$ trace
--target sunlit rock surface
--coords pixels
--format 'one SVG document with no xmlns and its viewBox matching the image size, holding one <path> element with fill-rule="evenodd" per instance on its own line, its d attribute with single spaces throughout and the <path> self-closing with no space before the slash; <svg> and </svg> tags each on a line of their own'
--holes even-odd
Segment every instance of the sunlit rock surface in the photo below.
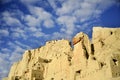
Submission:
<svg viewBox="0 0 120 80">
<path fill-rule="evenodd" d="M 72 40 L 73 48 L 71 47 L 71 43 L 67 40 L 57 40 L 46 42 L 45 46 L 32 50 L 27 50 L 23 55 L 23 59 L 13 64 L 9 73 L 8 77 L 3 79 L 4 80 L 120 80 L 120 28 L 108 28 L 94 27 L 93 30 L 93 34 L 92 41 L 90 41 L 87 35 L 81 32 L 77 34 L 76 35 Z"/>
</svg>

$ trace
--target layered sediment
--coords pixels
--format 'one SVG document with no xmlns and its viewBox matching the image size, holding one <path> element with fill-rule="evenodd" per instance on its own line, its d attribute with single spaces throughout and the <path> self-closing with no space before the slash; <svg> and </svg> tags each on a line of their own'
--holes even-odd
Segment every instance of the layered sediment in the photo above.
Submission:
<svg viewBox="0 0 120 80">
<path fill-rule="evenodd" d="M 94 27 L 93 30 L 92 41 L 90 41 L 90 40 L 86 34 L 82 32 L 78 33 L 75 37 L 74 36 L 72 42 L 73 46 L 73 49 L 71 46 L 71 42 L 70 42 L 67 40 L 55 40 L 47 42 L 46 43 L 45 45 L 41 47 L 36 49 L 30 50 L 25 51 L 21 60 L 13 64 L 10 70 L 8 77 L 3 80 L 120 80 L 120 28 L 108 28 Z"/>
</svg>

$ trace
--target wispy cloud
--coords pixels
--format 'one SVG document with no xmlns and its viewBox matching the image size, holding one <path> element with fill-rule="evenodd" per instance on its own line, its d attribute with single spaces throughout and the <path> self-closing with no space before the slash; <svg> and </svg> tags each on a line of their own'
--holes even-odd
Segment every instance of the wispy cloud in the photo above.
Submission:
<svg viewBox="0 0 120 80">
<path fill-rule="evenodd" d="M 4 36 L 9 36 L 9 31 L 7 30 L 2 29 L 0 30 L 0 34 L 1 36 L 0 37 Z"/>
<path fill-rule="evenodd" d="M 50 28 L 54 27 L 54 21 L 50 19 L 48 19 L 44 21 L 44 25 L 46 28 Z"/>
<path fill-rule="evenodd" d="M 75 25 L 79 23 L 80 25 L 84 23 L 86 24 L 85 22 L 90 20 L 94 22 L 95 19 L 97 21 L 100 16 L 102 13 L 103 12 L 108 8 L 114 4 L 116 2 L 113 0 L 105 0 L 107 1 L 99 0 L 91 0 L 93 1 L 85 0 L 66 0 L 68 1 L 60 0 L 48 0 L 49 3 L 54 10 L 53 9 L 54 13 L 58 16 L 53 16 L 53 14 L 49 12 L 48 12 L 43 8 L 35 5 L 35 3 L 37 3 L 40 1 L 38 0 L 34 0 L 36 1 L 31 0 L 29 1 L 27 0 L 27 3 L 25 3 L 30 5 L 27 5 L 28 9 L 32 15 L 30 15 L 26 16 L 25 20 L 26 20 L 28 26 L 38 26 L 43 27 L 43 26 L 47 28 L 53 28 L 54 26 L 58 27 L 55 24 L 55 23 L 59 25 L 60 27 L 61 25 L 60 31 L 61 35 L 64 31 L 64 35 L 65 34 L 70 37 L 73 35 L 73 31 L 74 33 L 77 29 L 77 26 L 79 25 Z M 24 4 L 25 4 L 23 0 L 21 0 Z M 83 25 L 82 29 L 84 27 Z M 54 35 L 54 32 L 53 33 Z"/>
<path fill-rule="evenodd" d="M 71 35 L 74 31 L 75 29 L 76 17 L 72 16 L 62 16 L 57 19 L 58 23 L 63 25 L 61 29 L 61 32 L 63 32 L 69 35 L 70 37 Z"/>
<path fill-rule="evenodd" d="M 64 24 L 61 30 L 63 30 L 67 33 L 65 34 L 70 34 L 67 36 L 71 36 L 74 34 L 72 33 L 76 31 L 77 28 L 78 30 L 77 25 L 78 27 L 77 22 L 80 26 L 81 24 L 81 28 L 78 29 L 80 29 L 84 28 L 85 30 L 86 28 L 85 24 L 88 24 L 87 25 L 87 27 L 91 26 L 90 25 L 88 21 L 91 21 L 91 23 L 95 21 L 95 20 L 98 21 L 99 19 L 99 18 L 104 11 L 115 3 L 115 1 L 113 0 L 105 0 L 107 1 L 99 0 L 91 0 L 93 1 L 89 0 L 68 0 L 64 2 L 63 2 L 61 7 L 56 8 L 56 13 L 59 17 L 57 18 L 60 24 L 60 22 L 61 22 L 65 24 L 65 27 Z M 88 22 L 87 23 L 85 22 L 87 21 Z M 91 28 L 87 28 L 89 29 L 91 29 Z"/>
<path fill-rule="evenodd" d="M 12 27 L 13 26 L 20 26 L 18 27 L 24 26 L 18 18 L 15 17 L 18 15 L 22 17 L 23 16 L 19 14 L 22 14 L 16 10 L 16 12 L 12 12 L 6 11 L 2 13 L 2 20 L 4 23 L 5 24 Z"/>
</svg>

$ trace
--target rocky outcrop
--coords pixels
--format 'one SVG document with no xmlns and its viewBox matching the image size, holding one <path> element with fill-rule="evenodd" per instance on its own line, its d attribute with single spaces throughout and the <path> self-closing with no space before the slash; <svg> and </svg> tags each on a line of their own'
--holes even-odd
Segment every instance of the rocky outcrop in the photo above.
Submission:
<svg viewBox="0 0 120 80">
<path fill-rule="evenodd" d="M 32 50 L 27 50 L 23 55 L 23 57 L 21 61 L 14 63 L 7 78 L 3 79 L 6 80 L 120 80 L 120 28 L 108 28 L 94 27 L 93 30 L 93 34 L 92 43 L 89 39 L 87 35 L 81 32 L 76 35 L 73 39 L 72 44 L 73 42 L 73 48 L 71 47 L 71 43 L 67 40 L 57 40 L 46 42 L 45 46 Z"/>
</svg>

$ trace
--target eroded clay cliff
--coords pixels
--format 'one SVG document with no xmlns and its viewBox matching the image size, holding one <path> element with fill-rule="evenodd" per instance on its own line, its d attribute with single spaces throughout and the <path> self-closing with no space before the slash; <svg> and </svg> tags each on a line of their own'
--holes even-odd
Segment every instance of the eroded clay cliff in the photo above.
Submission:
<svg viewBox="0 0 120 80">
<path fill-rule="evenodd" d="M 72 44 L 73 44 L 73 48 L 71 47 L 71 43 L 67 40 L 57 40 L 46 42 L 45 46 L 32 50 L 27 50 L 23 55 L 23 57 L 21 61 L 14 63 L 6 80 L 120 80 L 120 28 L 108 28 L 94 27 L 93 30 L 93 36 L 92 41 L 90 41 L 87 35 L 81 32 L 76 35 L 73 39 Z"/>
</svg>

